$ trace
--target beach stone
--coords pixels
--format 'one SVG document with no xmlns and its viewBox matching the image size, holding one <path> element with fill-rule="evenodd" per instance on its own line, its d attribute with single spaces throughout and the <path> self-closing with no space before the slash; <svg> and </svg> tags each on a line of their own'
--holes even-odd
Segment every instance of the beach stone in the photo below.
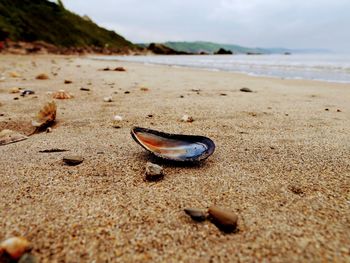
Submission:
<svg viewBox="0 0 350 263">
<path fill-rule="evenodd" d="M 116 71 L 124 72 L 127 70 L 123 67 L 117 67 L 113 70 Z"/>
<path fill-rule="evenodd" d="M 9 72 L 9 76 L 13 78 L 17 78 L 21 76 L 19 73 L 15 72 Z"/>
<path fill-rule="evenodd" d="M 163 172 L 163 168 L 160 166 L 156 164 L 149 162 L 147 162 L 146 167 L 146 173 L 145 171 L 146 176 L 146 180 L 151 181 L 156 181 L 162 179 L 164 176 Z"/>
<path fill-rule="evenodd" d="M 221 231 L 229 233 L 236 231 L 237 227 L 238 218 L 237 215 L 232 212 L 222 208 L 215 206 L 211 206 L 208 210 L 208 212 L 212 220 L 212 221 Z"/>
<path fill-rule="evenodd" d="M 198 221 L 204 221 L 206 218 L 206 212 L 200 209 L 194 208 L 185 208 L 184 210 L 186 214 L 190 216 L 193 220 Z"/>
<path fill-rule="evenodd" d="M 64 157 L 63 156 L 63 160 L 65 164 L 72 166 L 78 165 L 82 163 L 84 159 L 83 157 L 75 155 L 68 155 Z"/>
<path fill-rule="evenodd" d="M 113 100 L 112 96 L 107 96 L 109 97 L 105 97 L 104 100 L 103 98 L 104 102 L 112 102 Z"/>
<path fill-rule="evenodd" d="M 64 84 L 71 84 L 73 82 L 70 80 L 64 80 Z"/>
<path fill-rule="evenodd" d="M 83 87 L 79 89 L 82 91 L 90 91 L 90 89 L 88 88 L 83 88 Z"/>
<path fill-rule="evenodd" d="M 113 121 L 112 126 L 115 128 L 121 128 L 121 122 L 123 121 L 123 117 L 119 115 L 115 115 L 113 118 Z"/>
<path fill-rule="evenodd" d="M 149 88 L 145 87 L 141 86 L 143 87 L 140 87 L 140 90 L 143 91 L 149 91 Z"/>
<path fill-rule="evenodd" d="M 37 74 L 36 79 L 41 80 L 45 80 L 49 79 L 48 75 L 44 73 L 42 73 L 38 75 Z"/>
<path fill-rule="evenodd" d="M 244 87 L 239 90 L 242 92 L 254 92 L 252 90 L 246 87 Z"/>
<path fill-rule="evenodd" d="M 190 123 L 194 121 L 194 120 L 191 116 L 187 115 L 183 115 L 181 119 L 182 122 L 189 122 Z"/>
</svg>

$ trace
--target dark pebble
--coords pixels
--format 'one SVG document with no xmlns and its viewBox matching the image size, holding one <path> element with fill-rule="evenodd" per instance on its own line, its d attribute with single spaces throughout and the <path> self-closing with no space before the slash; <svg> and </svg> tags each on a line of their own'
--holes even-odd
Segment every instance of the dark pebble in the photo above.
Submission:
<svg viewBox="0 0 350 263">
<path fill-rule="evenodd" d="M 253 92 L 251 89 L 244 87 L 239 90 L 242 92 Z"/>
<path fill-rule="evenodd" d="M 63 157 L 63 160 L 65 164 L 72 166 L 78 165 L 82 163 L 84 159 L 80 156 L 76 156 L 72 155 L 73 156 L 67 156 Z"/>
<path fill-rule="evenodd" d="M 211 206 L 208 211 L 212 221 L 220 230 L 224 232 L 229 233 L 233 232 L 237 230 L 237 225 L 238 219 L 237 215 L 232 212 L 225 209 L 220 208 L 216 206 Z"/>
</svg>

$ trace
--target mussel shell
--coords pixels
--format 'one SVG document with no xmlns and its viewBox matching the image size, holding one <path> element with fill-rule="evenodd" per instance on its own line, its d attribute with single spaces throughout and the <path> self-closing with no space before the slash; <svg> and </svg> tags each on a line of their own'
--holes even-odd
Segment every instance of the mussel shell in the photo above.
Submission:
<svg viewBox="0 0 350 263">
<path fill-rule="evenodd" d="M 134 140 L 144 148 L 152 153 L 156 156 L 167 160 L 188 162 L 199 161 L 203 160 L 209 157 L 213 153 L 215 149 L 215 145 L 213 141 L 207 137 L 191 135 L 171 134 L 149 129 L 139 127 L 135 127 L 131 129 L 131 134 Z"/>
</svg>

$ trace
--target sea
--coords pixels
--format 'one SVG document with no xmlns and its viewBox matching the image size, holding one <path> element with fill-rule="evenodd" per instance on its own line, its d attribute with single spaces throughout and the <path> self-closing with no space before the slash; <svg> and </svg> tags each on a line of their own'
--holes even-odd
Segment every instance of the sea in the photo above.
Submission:
<svg viewBox="0 0 350 263">
<path fill-rule="evenodd" d="M 91 57 L 97 59 L 134 62 L 142 63 L 147 65 L 151 64 L 158 65 L 166 65 L 176 67 L 196 68 L 213 71 L 227 71 L 247 74 L 253 76 L 265 76 L 286 79 L 296 79 L 315 80 L 340 83 L 350 83 L 350 54 L 296 54 L 286 55 L 282 54 L 260 55 L 250 55 L 241 54 L 237 55 L 169 55 L 127 56 L 105 56 Z"/>
</svg>

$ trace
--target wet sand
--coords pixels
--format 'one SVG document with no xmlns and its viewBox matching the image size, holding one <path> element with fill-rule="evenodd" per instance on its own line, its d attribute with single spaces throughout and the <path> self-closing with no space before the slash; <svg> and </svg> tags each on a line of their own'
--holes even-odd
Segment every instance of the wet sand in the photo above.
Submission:
<svg viewBox="0 0 350 263">
<path fill-rule="evenodd" d="M 73 99 L 56 101 L 58 108 L 57 122 L 51 133 L 36 134 L 24 141 L 0 147 L 0 240 L 14 235 L 25 236 L 33 245 L 33 252 L 43 262 L 250 262 L 254 261 L 281 262 L 350 262 L 350 85 L 298 80 L 286 80 L 252 77 L 239 74 L 118 62 L 105 62 L 76 57 L 50 56 L 0 56 L 0 71 L 7 77 L 0 85 L 0 129 L 9 128 L 29 133 L 31 120 L 39 110 L 52 97 L 46 92 L 64 89 L 75 94 Z M 169 164 L 155 159 L 132 140 L 129 129 L 133 126 L 147 127 L 173 133 L 205 135 L 213 139 L 217 147 L 215 153 L 202 164 L 192 166 Z M 239 218 L 239 232 L 232 234 L 221 233 L 211 222 L 195 223 L 182 210 L 187 207 L 206 208 L 214 204 L 227 208 L 235 212 Z M 165 172 L 165 178 L 157 183 L 144 181 L 144 171 L 147 160 L 163 165 Z M 73 167 L 64 165 L 61 158 L 68 153 L 84 156 L 84 163 Z M 34 90 L 36 94 L 23 97 L 8 92 L 13 86 Z M 112 128 L 114 114 L 124 116 L 120 129 Z M 111 68 L 123 65 L 127 72 L 99 71 L 107 66 Z M 39 153 L 50 148 L 66 149 L 70 152 L 56 153 Z M 192 116 L 195 120 L 192 124 L 178 121 L 185 114 Z M 40 73 L 48 73 L 50 80 L 36 80 L 35 76 Z M 22 76 L 14 79 L 8 75 L 12 70 Z M 242 87 L 249 87 L 254 93 L 239 92 Z M 104 102 L 103 97 L 113 95 L 113 102 Z M 64 80 L 72 80 L 72 84 L 64 84 Z M 150 88 L 143 92 L 140 86 Z M 80 91 L 82 87 L 92 91 Z"/>
</svg>

